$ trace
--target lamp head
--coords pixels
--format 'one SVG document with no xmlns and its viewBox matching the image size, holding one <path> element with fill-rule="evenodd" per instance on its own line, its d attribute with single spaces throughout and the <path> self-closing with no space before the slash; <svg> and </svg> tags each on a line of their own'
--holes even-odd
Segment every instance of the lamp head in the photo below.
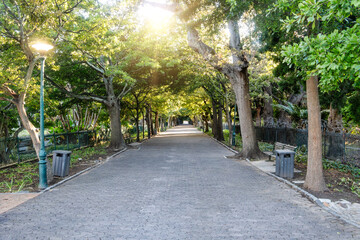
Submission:
<svg viewBox="0 0 360 240">
<path fill-rule="evenodd" d="M 38 52 L 43 55 L 44 54 L 50 50 L 53 49 L 53 46 L 47 43 L 42 42 L 38 42 L 32 45 L 32 47 L 38 51 L 36 52 Z"/>
</svg>

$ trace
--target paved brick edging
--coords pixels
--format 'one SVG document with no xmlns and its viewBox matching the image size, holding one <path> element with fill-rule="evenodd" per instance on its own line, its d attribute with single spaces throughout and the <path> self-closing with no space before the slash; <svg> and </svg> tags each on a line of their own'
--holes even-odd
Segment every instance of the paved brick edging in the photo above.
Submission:
<svg viewBox="0 0 360 240">
<path fill-rule="evenodd" d="M 279 181 L 280 181 L 286 184 L 304 196 L 312 202 L 319 206 L 319 207 L 335 216 L 347 223 L 352 225 L 358 228 L 360 228 L 359 224 L 351 220 L 345 218 L 339 214 L 332 210 L 324 206 L 322 202 L 316 197 L 310 193 L 301 188 L 289 181 L 274 174 L 270 173 L 264 171 L 252 164 L 250 160 L 246 158 L 246 161 L 250 164 L 268 175 L 273 177 Z M 231 148 L 225 144 L 210 136 L 206 134 L 208 136 L 216 142 L 218 143 L 229 150 L 235 153 L 239 153 L 239 152 Z"/>
<path fill-rule="evenodd" d="M 106 162 L 112 158 L 128 150 L 128 148 L 124 148 L 124 149 L 106 158 L 106 160 L 102 162 L 96 164 L 77 173 L 67 178 L 66 178 L 59 182 L 55 184 L 48 187 L 40 192 L 40 194 L 44 193 L 66 182 L 80 175 L 93 169 Z"/>
</svg>

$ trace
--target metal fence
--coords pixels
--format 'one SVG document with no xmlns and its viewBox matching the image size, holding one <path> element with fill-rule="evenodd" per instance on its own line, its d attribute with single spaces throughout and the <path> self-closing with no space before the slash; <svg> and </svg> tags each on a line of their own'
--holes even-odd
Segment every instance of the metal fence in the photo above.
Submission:
<svg viewBox="0 0 360 240">
<path fill-rule="evenodd" d="M 323 157 L 334 160 L 338 160 L 339 159 L 344 162 L 355 165 L 360 166 L 360 136 L 351 134 L 344 133 L 340 133 L 328 132 L 323 131 L 322 136 L 322 140 L 323 147 L 322 151 Z M 258 140 L 271 143 L 278 142 L 300 147 L 301 146 L 308 146 L 308 131 L 303 129 L 284 128 L 268 127 L 255 127 L 256 131 L 256 135 Z"/>
<path fill-rule="evenodd" d="M 48 134 L 44 137 L 46 153 L 50 153 L 54 150 L 70 150 L 87 146 L 92 146 L 96 143 L 110 140 L 110 130 L 104 129 L 105 130 L 93 131 L 83 131 L 66 133 L 54 134 Z M 27 160 L 36 158 L 36 153 L 33 147 L 30 137 L 22 138 L 19 137 L 15 138 L 8 138 L 0 139 L 0 165 L 8 164 L 16 162 L 20 163 L 21 162 Z"/>
</svg>

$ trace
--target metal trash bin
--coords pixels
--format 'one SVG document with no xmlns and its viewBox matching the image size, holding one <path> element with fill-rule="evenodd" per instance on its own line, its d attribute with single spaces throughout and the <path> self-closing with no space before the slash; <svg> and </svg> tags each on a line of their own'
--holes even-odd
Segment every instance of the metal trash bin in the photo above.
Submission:
<svg viewBox="0 0 360 240">
<path fill-rule="evenodd" d="M 53 160 L 52 164 L 53 174 L 55 176 L 65 177 L 65 176 L 69 175 L 69 171 L 70 159 L 71 151 L 60 150 L 56 150 L 54 151 L 53 152 Z"/>
<path fill-rule="evenodd" d="M 294 160 L 295 152 L 290 150 L 277 150 L 275 151 L 276 157 L 276 173 L 274 173 L 278 176 L 286 178 L 293 178 L 294 176 Z"/>
</svg>

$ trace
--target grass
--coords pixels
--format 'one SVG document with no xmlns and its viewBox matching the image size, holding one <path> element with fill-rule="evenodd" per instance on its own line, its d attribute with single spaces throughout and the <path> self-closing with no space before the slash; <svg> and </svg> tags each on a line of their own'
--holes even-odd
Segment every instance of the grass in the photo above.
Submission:
<svg viewBox="0 0 360 240">
<path fill-rule="evenodd" d="M 0 192 L 17 192 L 21 191 L 25 188 L 30 186 L 34 184 L 32 183 L 38 179 L 38 164 L 30 163 L 21 163 L 16 167 L 0 170 Z"/>
<path fill-rule="evenodd" d="M 24 190 L 32 191 L 36 190 L 38 181 L 38 162 L 28 162 L 26 163 L 21 163 L 13 167 L 11 167 L 0 170 L 0 192 L 6 192 L 10 193 L 17 192 Z M 74 150 L 71 155 L 70 168 L 77 164 L 80 158 L 84 161 L 85 160 L 91 160 L 96 157 L 100 155 L 106 155 L 107 153 L 104 147 L 107 147 L 108 143 L 104 144 L 91 147 Z M 48 160 L 51 162 L 51 159 Z"/>
</svg>

